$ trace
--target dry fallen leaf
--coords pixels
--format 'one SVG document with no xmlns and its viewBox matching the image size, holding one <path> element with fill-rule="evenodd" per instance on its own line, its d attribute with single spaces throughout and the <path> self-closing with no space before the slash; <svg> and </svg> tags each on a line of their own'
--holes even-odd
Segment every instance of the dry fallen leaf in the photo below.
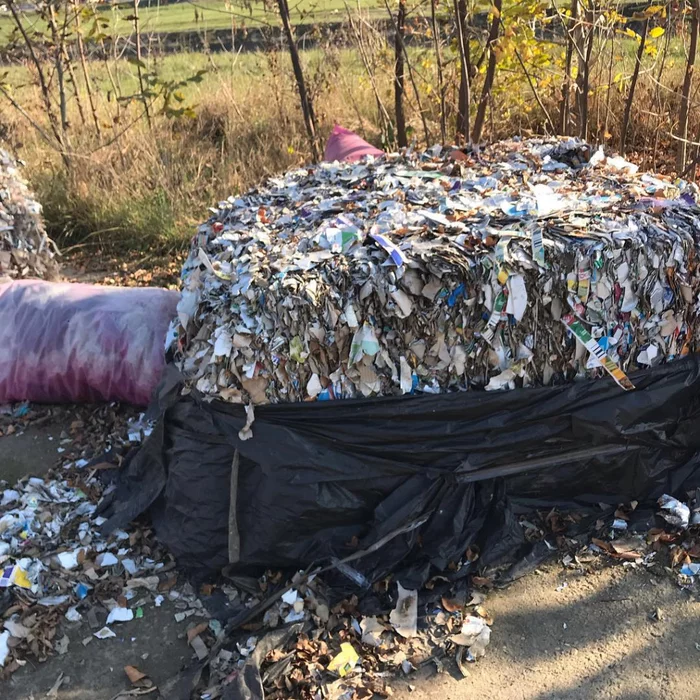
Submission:
<svg viewBox="0 0 700 700">
<path fill-rule="evenodd" d="M 491 578 L 476 576 L 472 576 L 472 584 L 478 587 L 491 588 L 493 587 L 493 582 Z"/>
<path fill-rule="evenodd" d="M 634 561 L 642 557 L 642 554 L 634 551 L 626 551 L 628 552 L 616 553 L 610 553 L 614 558 L 626 560 L 630 561 Z"/>
<path fill-rule="evenodd" d="M 674 547 L 671 552 L 671 563 L 672 567 L 681 566 L 686 563 L 690 563 L 690 558 L 685 550 L 681 547 Z"/>
<path fill-rule="evenodd" d="M 472 159 L 463 152 L 456 149 L 450 152 L 450 160 L 468 162 Z"/>
<path fill-rule="evenodd" d="M 191 643 L 193 639 L 203 633 L 208 627 L 208 622 L 203 622 L 193 627 L 187 631 L 187 639 L 188 643 Z"/>
<path fill-rule="evenodd" d="M 441 600 L 443 608 L 447 611 L 452 613 L 460 611 L 464 605 L 463 601 L 460 601 L 456 599 L 451 599 L 443 596 Z"/>
<path fill-rule="evenodd" d="M 159 583 L 158 587 L 158 591 L 162 593 L 162 592 L 166 592 L 173 588 L 177 582 L 177 574 L 173 574 L 173 575 L 164 580 Z"/>
<path fill-rule="evenodd" d="M 641 556 L 637 553 L 640 548 L 644 548 L 644 542 L 642 538 L 638 536 L 633 536 L 616 539 L 610 542 L 610 545 L 616 554 L 622 554 L 634 552 L 636 556 Z"/>
<path fill-rule="evenodd" d="M 487 610 L 481 605 L 476 605 L 474 611 L 478 616 L 482 618 L 487 625 L 491 626 L 493 623 L 493 618 Z"/>
<path fill-rule="evenodd" d="M 146 674 L 145 674 L 133 666 L 128 665 L 124 667 L 124 670 L 131 683 L 135 685 L 140 681 L 146 678 Z"/>
<path fill-rule="evenodd" d="M 609 542 L 607 542 L 598 538 L 591 538 L 591 542 L 597 546 L 601 549 L 609 553 L 613 553 L 613 550 Z"/>
</svg>

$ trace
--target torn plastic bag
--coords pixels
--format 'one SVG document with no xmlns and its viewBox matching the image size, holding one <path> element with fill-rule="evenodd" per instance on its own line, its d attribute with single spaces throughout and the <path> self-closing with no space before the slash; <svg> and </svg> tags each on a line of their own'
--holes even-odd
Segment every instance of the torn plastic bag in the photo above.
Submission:
<svg viewBox="0 0 700 700">
<path fill-rule="evenodd" d="M 232 681 L 225 688 L 223 694 L 223 700 L 263 700 L 265 696 L 263 688 L 263 681 L 260 674 L 260 667 L 268 654 L 275 649 L 280 649 L 303 630 L 303 623 L 297 623 L 267 632 L 257 643 L 255 649 L 245 662 L 242 668 Z M 282 659 L 271 666 L 266 673 L 266 677 L 278 675 L 280 670 L 286 668 L 288 664 L 289 659 Z"/>
<path fill-rule="evenodd" d="M 123 401 L 138 405 L 147 405 L 165 367 L 164 347 L 169 324 L 175 314 L 179 296 L 177 292 L 154 288 L 118 288 L 81 284 L 43 282 L 26 280 L 0 285 L 0 403 L 24 400 L 55 403 L 68 402 Z"/>
<path fill-rule="evenodd" d="M 300 567 L 350 555 L 385 540 L 377 550 L 352 562 L 351 567 L 372 582 L 391 572 L 402 572 L 404 587 L 418 585 L 432 567 L 440 571 L 463 558 L 468 545 L 479 544 L 485 560 L 508 560 L 524 542 L 511 507 L 526 508 L 625 502 L 657 497 L 695 483 L 700 462 L 700 365 L 696 355 L 634 375 L 635 391 L 623 393 L 613 381 L 585 381 L 571 385 L 486 393 L 478 392 L 257 406 L 252 438 L 242 442 L 237 435 L 247 420 L 243 407 L 179 395 L 178 375 L 171 367 L 160 390 L 162 416 L 149 439 L 121 473 L 121 482 L 106 510 L 108 529 L 121 527 L 148 508 L 151 512 L 157 533 L 184 566 L 216 570 L 229 563 L 270 567 Z"/>
<path fill-rule="evenodd" d="M 329 162 L 340 161 L 354 162 L 366 156 L 370 156 L 379 157 L 385 153 L 370 144 L 355 133 L 336 124 L 327 142 L 324 154 L 324 160 Z"/>
</svg>

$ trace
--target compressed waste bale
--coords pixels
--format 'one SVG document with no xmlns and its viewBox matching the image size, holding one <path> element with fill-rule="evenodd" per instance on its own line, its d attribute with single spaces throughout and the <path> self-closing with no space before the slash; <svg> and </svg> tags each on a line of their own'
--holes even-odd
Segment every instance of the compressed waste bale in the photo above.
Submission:
<svg viewBox="0 0 700 700">
<path fill-rule="evenodd" d="M 174 362 L 159 394 L 157 426 L 141 451 L 126 463 L 111 501 L 104 503 L 108 531 L 149 510 L 158 535 L 185 566 L 217 569 L 227 564 L 302 567 L 352 556 L 352 566 L 338 569 L 348 580 L 373 582 L 393 573 L 404 586 L 418 587 L 435 571 L 445 571 L 474 544 L 482 565 L 515 555 L 526 544 L 514 510 L 643 500 L 697 486 L 700 449 L 694 426 L 700 409 L 696 326 L 698 206 L 695 186 L 647 174 L 578 140 L 538 140 L 500 142 L 476 155 L 440 148 L 294 170 L 243 196 L 222 202 L 198 232 L 183 271 L 183 289 L 170 347 Z M 516 387 L 514 392 L 465 391 Z M 571 381 L 606 376 L 607 381 Z"/>
<path fill-rule="evenodd" d="M 4 150 L 0 148 L 0 283 L 15 279 L 30 277 L 52 280 L 58 277 L 58 265 L 56 259 L 57 250 L 54 243 L 46 234 L 42 217 L 41 206 L 34 198 L 22 177 L 17 162 Z"/>
<path fill-rule="evenodd" d="M 0 286 L 0 404 L 13 401 L 64 402 L 124 401 L 136 405 L 147 405 L 165 367 L 165 339 L 179 296 L 176 292 L 155 288 L 125 288 L 65 283 L 53 283 L 36 280 L 20 280 Z"/>
<path fill-rule="evenodd" d="M 625 373 L 678 358 L 695 349 L 698 225 L 700 218 L 695 185 L 643 173 L 621 157 L 609 157 L 579 140 L 569 138 L 501 141 L 475 155 L 436 147 L 422 154 L 410 151 L 355 163 L 325 163 L 289 172 L 244 195 L 221 202 L 195 236 L 183 272 L 183 287 L 171 346 L 175 363 L 186 378 L 186 390 L 234 403 L 254 404 L 548 385 L 610 374 L 624 390 L 633 388 Z"/>
</svg>

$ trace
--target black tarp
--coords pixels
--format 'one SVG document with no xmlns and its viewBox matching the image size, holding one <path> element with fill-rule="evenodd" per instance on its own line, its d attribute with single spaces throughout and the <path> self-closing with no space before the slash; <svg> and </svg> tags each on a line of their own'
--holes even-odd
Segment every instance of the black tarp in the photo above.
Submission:
<svg viewBox="0 0 700 700">
<path fill-rule="evenodd" d="M 494 393 L 478 392 L 257 406 L 252 438 L 242 442 L 237 435 L 246 421 L 243 407 L 203 401 L 200 396 L 180 396 L 177 373 L 171 369 L 161 385 L 156 429 L 122 471 L 119 484 L 105 510 L 107 530 L 123 526 L 143 511 L 151 511 L 157 534 L 184 566 L 213 571 L 229 563 L 229 525 L 232 466 L 238 450 L 235 519 L 240 545 L 236 557 L 240 566 L 299 567 L 343 557 L 387 539 L 386 544 L 351 564 L 371 581 L 397 571 L 417 586 L 432 567 L 439 570 L 463 558 L 468 545 L 480 545 L 486 561 L 515 551 L 522 543 L 513 508 L 608 504 L 647 499 L 695 486 L 700 470 L 700 362 L 693 356 L 632 376 L 637 390 L 625 393 L 609 378 L 556 387 L 530 388 Z"/>
</svg>

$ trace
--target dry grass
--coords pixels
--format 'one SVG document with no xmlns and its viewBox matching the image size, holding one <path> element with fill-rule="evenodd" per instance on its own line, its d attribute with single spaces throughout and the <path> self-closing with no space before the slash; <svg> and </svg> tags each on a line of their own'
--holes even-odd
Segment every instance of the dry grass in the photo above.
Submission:
<svg viewBox="0 0 700 700">
<path fill-rule="evenodd" d="M 69 104 L 70 168 L 66 168 L 60 157 L 18 112 L 3 107 L 0 125 L 5 142 L 27 163 L 27 175 L 43 204 L 50 234 L 65 246 L 77 244 L 99 247 L 108 245 L 147 246 L 154 243 L 168 247 L 186 242 L 197 224 L 207 217 L 207 208 L 220 199 L 248 188 L 267 176 L 304 163 L 309 155 L 304 129 L 285 54 L 249 56 L 235 60 L 228 56 L 199 55 L 165 57 L 161 64 L 162 74 L 177 73 L 205 65 L 210 70 L 203 83 L 187 88 L 187 101 L 194 106 L 196 116 L 171 119 L 156 114 L 150 130 L 144 118 L 121 133 L 122 126 L 141 113 L 137 104 L 120 108 L 120 123 L 109 126 L 117 111 L 105 85 L 98 96 L 102 134 L 99 139 L 90 124 L 82 126 L 74 98 Z M 372 123 L 372 104 L 367 87 L 359 84 L 357 73 L 346 69 L 342 76 L 319 51 L 305 56 L 310 75 L 318 77 L 317 111 L 322 124 L 321 139 L 325 139 L 335 120 L 358 128 L 368 139 L 378 139 Z M 34 119 L 47 126 L 37 91 L 26 79 L 20 97 Z M 133 87 L 133 68 L 125 62 L 119 66 L 121 89 L 127 94 Z M 101 83 L 105 76 L 95 74 Z"/>
</svg>

